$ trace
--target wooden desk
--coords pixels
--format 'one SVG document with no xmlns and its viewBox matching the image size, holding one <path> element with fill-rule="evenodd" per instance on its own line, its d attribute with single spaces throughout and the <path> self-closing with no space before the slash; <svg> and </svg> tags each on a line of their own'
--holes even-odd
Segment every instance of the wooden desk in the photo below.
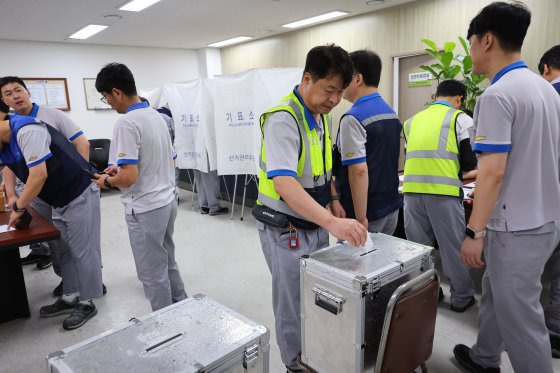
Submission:
<svg viewBox="0 0 560 373">
<path fill-rule="evenodd" d="M 33 217 L 29 229 L 0 233 L 0 323 L 11 320 L 16 318 L 29 317 L 30 314 L 24 278 L 20 260 L 19 247 L 35 243 L 51 240 L 60 237 L 60 233 L 53 225 L 32 209 L 29 207 L 29 211 Z M 7 212 L 0 212 L 0 225 L 7 224 L 9 216 Z"/>
</svg>

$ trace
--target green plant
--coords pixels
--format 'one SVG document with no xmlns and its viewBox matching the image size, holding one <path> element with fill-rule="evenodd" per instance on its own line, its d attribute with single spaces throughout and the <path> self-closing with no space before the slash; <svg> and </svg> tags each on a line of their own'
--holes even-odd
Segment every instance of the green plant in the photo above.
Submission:
<svg viewBox="0 0 560 373">
<path fill-rule="evenodd" d="M 425 48 L 425 52 L 439 61 L 429 66 L 421 65 L 420 68 L 431 73 L 434 80 L 437 80 L 438 84 L 443 80 L 451 79 L 455 79 L 460 72 L 463 78 L 459 80 L 467 87 L 467 96 L 463 103 L 463 108 L 468 110 L 473 113 L 477 98 L 482 94 L 484 90 L 480 84 L 487 78 L 483 75 L 474 74 L 472 67 L 472 60 L 466 40 L 459 36 L 459 40 L 464 50 L 465 54 L 453 54 L 457 43 L 453 42 L 445 42 L 443 48 L 438 48 L 433 40 L 425 39 L 420 40 L 430 48 Z"/>
</svg>

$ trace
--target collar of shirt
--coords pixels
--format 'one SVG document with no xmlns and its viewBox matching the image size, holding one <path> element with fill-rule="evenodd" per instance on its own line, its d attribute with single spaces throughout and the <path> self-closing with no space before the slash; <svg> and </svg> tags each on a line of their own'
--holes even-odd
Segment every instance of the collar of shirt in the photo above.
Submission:
<svg viewBox="0 0 560 373">
<path fill-rule="evenodd" d="M 35 118 L 37 117 L 38 111 L 39 109 L 39 105 L 35 103 L 32 104 L 32 109 L 28 116 Z"/>
<path fill-rule="evenodd" d="M 445 105 L 451 107 L 453 106 L 448 102 L 444 100 L 438 100 L 433 103 L 434 104 L 440 104 Z"/>
<path fill-rule="evenodd" d="M 496 74 L 491 83 L 492 84 L 496 83 L 501 77 L 510 71 L 515 69 L 522 68 L 527 68 L 527 66 L 525 62 L 521 60 L 513 63 L 503 68 Z"/>
<path fill-rule="evenodd" d="M 150 107 L 149 106 L 147 102 L 140 102 L 131 105 L 127 108 L 126 113 L 130 112 L 130 111 L 138 109 Z"/>
<path fill-rule="evenodd" d="M 354 106 L 359 104 L 365 101 L 375 98 L 380 97 L 380 95 L 377 91 L 376 93 L 371 94 L 360 97 L 353 105 Z"/>
<path fill-rule="evenodd" d="M 556 84 L 560 83 L 560 77 L 559 77 L 555 79 L 550 83 L 552 84 Z"/>
<path fill-rule="evenodd" d="M 295 95 L 302 105 L 304 109 L 304 114 L 309 126 L 309 129 L 312 130 L 316 129 L 318 126 L 318 124 L 310 110 L 308 109 L 303 100 L 299 94 L 297 90 L 299 86 L 300 85 L 296 85 L 293 91 Z"/>
</svg>

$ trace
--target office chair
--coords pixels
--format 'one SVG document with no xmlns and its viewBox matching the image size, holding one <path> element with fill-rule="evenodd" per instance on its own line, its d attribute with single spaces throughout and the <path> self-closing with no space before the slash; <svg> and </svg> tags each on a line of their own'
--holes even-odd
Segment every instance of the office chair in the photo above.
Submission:
<svg viewBox="0 0 560 373">
<path fill-rule="evenodd" d="M 107 139 L 89 139 L 90 147 L 90 153 L 89 160 L 90 164 L 94 167 L 100 172 L 107 168 L 109 159 L 109 152 L 111 140 Z"/>
</svg>

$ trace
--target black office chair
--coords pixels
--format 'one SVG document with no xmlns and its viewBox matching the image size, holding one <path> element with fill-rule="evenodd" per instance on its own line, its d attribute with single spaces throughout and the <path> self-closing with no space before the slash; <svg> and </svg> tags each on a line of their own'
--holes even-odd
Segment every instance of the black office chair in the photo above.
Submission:
<svg viewBox="0 0 560 373">
<path fill-rule="evenodd" d="M 101 173 L 108 165 L 109 157 L 110 141 L 109 139 L 89 139 L 90 147 L 89 163 Z"/>
</svg>

